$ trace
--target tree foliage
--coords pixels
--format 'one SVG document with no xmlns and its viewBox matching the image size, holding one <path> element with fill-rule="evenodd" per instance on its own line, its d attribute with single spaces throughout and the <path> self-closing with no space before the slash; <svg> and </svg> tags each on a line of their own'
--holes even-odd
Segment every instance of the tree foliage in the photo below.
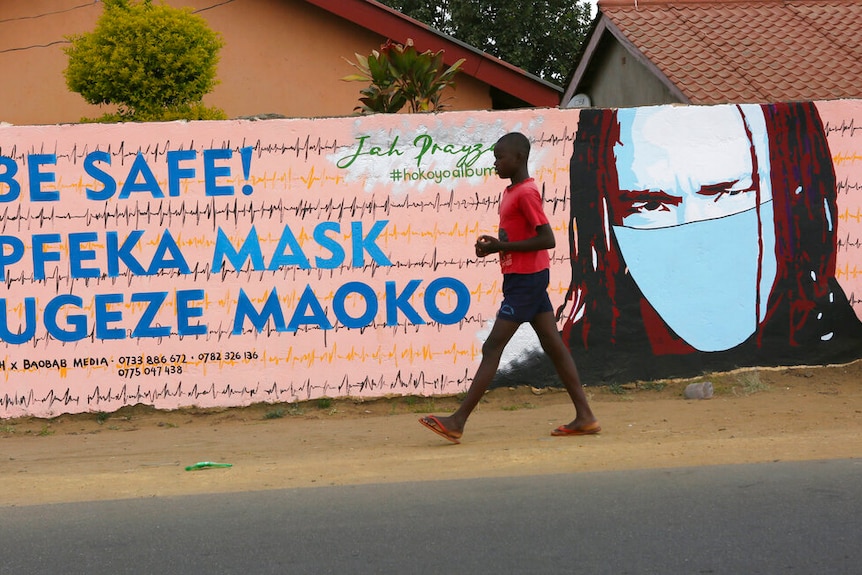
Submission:
<svg viewBox="0 0 862 575">
<path fill-rule="evenodd" d="M 204 106 L 201 99 L 216 86 L 216 70 L 223 41 L 220 36 L 209 28 L 205 20 L 189 11 L 164 5 L 153 5 L 151 0 L 103 0 L 104 10 L 92 32 L 67 37 L 71 43 L 65 50 L 69 61 L 64 73 L 69 90 L 80 93 L 88 103 L 100 105 L 111 104 L 118 106 L 117 114 L 107 114 L 96 121 L 150 121 L 180 119 L 216 119 L 225 117 L 221 110 Z"/>
<path fill-rule="evenodd" d="M 380 0 L 385 4 L 438 30 L 551 82 L 561 85 L 566 81 L 590 26 L 590 6 L 585 0 L 541 0 L 530 2 L 519 0 L 439 0 L 430 3 L 423 0 Z"/>
<path fill-rule="evenodd" d="M 410 40 L 403 45 L 388 41 L 368 56 L 355 54 L 356 62 L 347 61 L 358 70 L 358 74 L 346 76 L 342 80 L 365 82 L 370 84 L 361 90 L 360 105 L 354 110 L 364 114 L 377 112 L 395 113 L 407 105 L 410 112 L 426 112 L 443 110 L 445 105 L 441 100 L 444 89 L 454 85 L 454 78 L 463 63 L 463 58 L 446 69 L 443 59 L 445 53 L 441 50 L 435 53 L 430 51 L 419 53 Z"/>
</svg>

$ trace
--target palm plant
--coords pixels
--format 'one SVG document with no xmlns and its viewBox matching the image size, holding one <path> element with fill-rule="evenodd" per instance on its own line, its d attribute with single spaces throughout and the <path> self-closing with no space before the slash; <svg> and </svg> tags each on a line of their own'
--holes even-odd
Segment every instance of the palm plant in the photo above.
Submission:
<svg viewBox="0 0 862 575">
<path fill-rule="evenodd" d="M 444 51 L 433 52 L 429 50 L 421 53 L 414 47 L 412 39 L 408 39 L 404 45 L 388 41 L 368 56 L 356 55 L 356 62 L 347 61 L 359 72 L 341 79 L 347 81 L 369 82 L 368 86 L 361 90 L 360 105 L 353 110 L 362 114 L 377 113 L 396 113 L 407 104 L 411 113 L 440 111 L 446 106 L 441 100 L 444 89 L 455 86 L 454 77 L 459 71 L 465 59 L 461 59 L 446 69 L 443 59 Z"/>
</svg>

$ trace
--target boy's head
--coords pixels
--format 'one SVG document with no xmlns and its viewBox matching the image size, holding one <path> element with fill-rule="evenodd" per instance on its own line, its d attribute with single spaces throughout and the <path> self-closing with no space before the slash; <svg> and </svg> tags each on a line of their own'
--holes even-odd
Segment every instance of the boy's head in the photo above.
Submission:
<svg viewBox="0 0 862 575">
<path fill-rule="evenodd" d="M 519 132 L 510 132 L 501 137 L 495 145 L 495 149 L 499 147 L 505 147 L 514 152 L 523 154 L 524 162 L 528 159 L 530 151 L 530 143 L 528 138 L 523 134 Z"/>
<path fill-rule="evenodd" d="M 494 146 L 495 166 L 498 175 L 502 178 L 516 179 L 520 180 L 527 177 L 527 161 L 529 156 L 530 146 L 529 140 L 524 134 L 513 132 L 501 137 Z"/>
</svg>

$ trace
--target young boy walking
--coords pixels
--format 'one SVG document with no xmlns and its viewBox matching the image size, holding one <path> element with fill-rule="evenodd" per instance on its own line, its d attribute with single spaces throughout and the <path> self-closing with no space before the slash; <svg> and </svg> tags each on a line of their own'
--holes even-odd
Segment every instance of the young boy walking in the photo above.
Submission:
<svg viewBox="0 0 862 575">
<path fill-rule="evenodd" d="M 482 359 L 466 396 L 456 411 L 448 417 L 429 415 L 419 420 L 422 425 L 453 443 L 459 443 L 467 420 L 492 382 L 505 347 L 523 322 L 529 322 L 537 335 L 544 351 L 550 357 L 577 410 L 574 420 L 555 429 L 551 434 L 557 436 L 597 434 L 601 429 L 588 403 L 573 359 L 558 330 L 547 290 L 549 282 L 549 250 L 555 247 L 554 233 L 543 210 L 542 201 L 536 184 L 530 176 L 527 163 L 530 149 L 529 139 L 521 133 L 509 133 L 500 138 L 494 146 L 495 168 L 498 176 L 511 181 L 503 193 L 500 204 L 499 238 L 483 235 L 476 240 L 475 249 L 478 258 L 499 253 L 503 279 L 503 300 L 490 334 L 482 347 Z"/>
</svg>

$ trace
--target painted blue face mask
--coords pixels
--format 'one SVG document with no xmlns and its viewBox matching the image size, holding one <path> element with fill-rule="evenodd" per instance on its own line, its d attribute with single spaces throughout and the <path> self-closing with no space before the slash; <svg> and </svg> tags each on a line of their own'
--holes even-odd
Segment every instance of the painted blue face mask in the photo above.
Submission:
<svg viewBox="0 0 862 575">
<path fill-rule="evenodd" d="M 743 342 L 753 334 L 765 312 L 767 301 L 776 274 L 775 257 L 762 257 L 758 245 L 758 217 L 756 208 L 745 212 L 722 218 L 657 229 L 633 229 L 615 225 L 613 229 L 631 275 L 644 296 L 669 327 L 694 348 L 703 351 L 727 350 Z M 774 249 L 773 211 L 771 201 L 760 206 L 760 217 L 763 222 L 763 247 Z"/>
<path fill-rule="evenodd" d="M 709 352 L 726 350 L 741 344 L 753 334 L 764 315 L 776 274 L 774 220 L 768 174 L 767 140 L 762 115 L 757 107 L 744 107 L 744 117 L 736 106 L 683 109 L 666 107 L 620 111 L 621 141 L 616 148 L 621 201 L 615 207 L 623 213 L 612 227 L 630 275 L 646 299 L 671 330 L 697 350 Z M 747 134 L 746 125 L 754 125 Z"/>
</svg>

